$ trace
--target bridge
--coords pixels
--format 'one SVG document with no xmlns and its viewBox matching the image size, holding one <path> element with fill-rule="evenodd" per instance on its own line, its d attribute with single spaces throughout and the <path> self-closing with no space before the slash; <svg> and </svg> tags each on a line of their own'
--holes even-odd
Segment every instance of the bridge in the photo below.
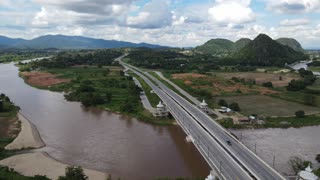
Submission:
<svg viewBox="0 0 320 180">
<path fill-rule="evenodd" d="M 119 57 L 118 61 L 125 67 L 142 78 L 154 91 L 165 104 L 166 104 L 169 111 L 192 141 L 195 146 L 204 158 L 219 179 L 232 180 L 284 180 L 285 178 L 266 163 L 239 141 L 218 123 L 200 109 L 173 91 L 156 78 L 147 72 L 145 72 L 138 68 L 124 62 Z"/>
</svg>

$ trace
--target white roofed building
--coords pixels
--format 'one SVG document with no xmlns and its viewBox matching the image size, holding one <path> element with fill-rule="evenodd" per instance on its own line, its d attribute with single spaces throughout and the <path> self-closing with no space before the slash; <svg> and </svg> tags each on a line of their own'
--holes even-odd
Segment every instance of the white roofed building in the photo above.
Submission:
<svg viewBox="0 0 320 180">
<path fill-rule="evenodd" d="M 319 180 L 319 179 L 312 171 L 312 167 L 311 169 L 310 164 L 304 171 L 300 171 L 298 174 L 297 180 Z"/>
</svg>

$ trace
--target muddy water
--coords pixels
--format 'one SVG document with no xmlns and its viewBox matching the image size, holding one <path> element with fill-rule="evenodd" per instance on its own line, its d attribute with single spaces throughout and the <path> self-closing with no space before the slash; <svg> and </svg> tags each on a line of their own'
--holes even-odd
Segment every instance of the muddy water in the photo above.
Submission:
<svg viewBox="0 0 320 180">
<path fill-rule="evenodd" d="M 297 156 L 304 160 L 312 161 L 315 167 L 320 167 L 315 161 L 316 154 L 320 154 L 320 126 L 315 126 L 313 127 L 294 128 L 284 129 L 272 129 L 250 130 L 233 130 L 232 132 L 238 136 L 244 144 L 248 146 L 251 150 L 256 151 L 257 154 L 271 166 L 275 165 L 275 169 L 282 173 L 287 174 L 292 174 L 293 172 L 288 162 L 292 156 Z"/>
<path fill-rule="evenodd" d="M 66 101 L 61 93 L 49 92 L 50 91 L 36 89 L 26 85 L 18 75 L 18 69 L 12 64 L 0 64 L 0 91 L 8 95 L 14 103 L 20 106 L 23 114 L 36 125 L 40 134 L 47 146 L 41 150 L 48 152 L 54 158 L 65 163 L 77 165 L 114 174 L 122 179 L 138 180 L 149 179 L 154 179 L 155 177 L 200 176 L 205 177 L 209 172 L 208 166 L 193 145 L 185 142 L 185 135 L 181 129 L 175 126 L 169 127 L 161 127 L 143 123 L 133 119 L 129 119 L 116 114 L 95 109 L 84 109 L 79 103 Z"/>
</svg>

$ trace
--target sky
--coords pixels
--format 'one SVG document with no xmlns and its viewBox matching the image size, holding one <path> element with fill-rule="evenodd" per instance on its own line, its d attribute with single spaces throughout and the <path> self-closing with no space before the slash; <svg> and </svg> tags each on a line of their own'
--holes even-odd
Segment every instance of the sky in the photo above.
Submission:
<svg viewBox="0 0 320 180">
<path fill-rule="evenodd" d="M 241 38 L 254 38 L 260 33 L 265 33 L 273 38 L 288 37 L 297 39 L 304 48 L 320 48 L 320 0 L 0 0 L 0 35 L 16 38 L 30 39 L 47 34 L 58 34 L 93 37 L 93 38 L 110 39 L 134 42 L 142 42 L 179 47 L 193 47 L 215 38 L 225 38 L 235 41 Z"/>
</svg>

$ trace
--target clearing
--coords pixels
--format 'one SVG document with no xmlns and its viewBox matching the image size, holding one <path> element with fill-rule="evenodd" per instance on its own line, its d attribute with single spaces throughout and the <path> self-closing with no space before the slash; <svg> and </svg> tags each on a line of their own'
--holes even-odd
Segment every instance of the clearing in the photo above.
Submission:
<svg viewBox="0 0 320 180">
<path fill-rule="evenodd" d="M 71 81 L 67 79 L 63 79 L 58 77 L 59 75 L 52 74 L 47 72 L 39 72 L 33 71 L 35 72 L 21 72 L 21 76 L 24 77 L 28 84 L 29 84 L 42 87 L 46 87 L 62 83 L 70 82 Z"/>
</svg>

